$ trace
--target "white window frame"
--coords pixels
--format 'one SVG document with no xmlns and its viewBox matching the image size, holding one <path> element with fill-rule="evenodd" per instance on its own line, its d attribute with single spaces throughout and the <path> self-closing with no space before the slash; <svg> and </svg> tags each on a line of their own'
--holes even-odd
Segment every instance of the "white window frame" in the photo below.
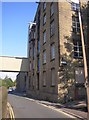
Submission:
<svg viewBox="0 0 89 120">
<path fill-rule="evenodd" d="M 83 56 L 79 56 L 81 55 L 79 54 L 83 52 L 79 50 L 81 49 L 78 48 L 83 47 L 79 45 L 79 42 L 77 42 L 77 45 L 74 45 L 74 49 L 76 46 L 77 50 L 73 52 L 75 53 L 73 54 L 77 53 L 77 56 L 74 55 L 74 57 L 79 58 L 83 58 Z"/>
<path fill-rule="evenodd" d="M 73 29 L 74 27 L 76 34 L 78 32 L 79 34 L 80 29 L 79 25 L 80 23 L 76 21 L 72 21 L 73 25 Z"/>
</svg>

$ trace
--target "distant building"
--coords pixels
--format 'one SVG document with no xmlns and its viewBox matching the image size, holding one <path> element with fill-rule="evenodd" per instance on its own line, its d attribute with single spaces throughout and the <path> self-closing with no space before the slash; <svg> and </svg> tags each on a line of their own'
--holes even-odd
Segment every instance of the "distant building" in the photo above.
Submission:
<svg viewBox="0 0 89 120">
<path fill-rule="evenodd" d="M 28 51 L 29 65 L 28 82 L 27 91 L 26 91 L 28 96 L 32 96 L 37 98 L 42 99 L 53 101 L 65 101 L 63 102 L 73 99 L 80 99 L 85 98 L 86 93 L 84 84 L 85 82 L 84 78 L 83 63 L 83 59 L 82 46 L 80 32 L 80 26 L 78 14 L 79 5 L 77 4 L 72 3 L 68 3 L 68 1 L 64 0 L 64 2 L 40 2 L 38 6 L 34 21 L 35 22 L 30 25 L 29 24 L 28 41 Z M 86 15 L 83 8 L 82 9 L 82 5 L 86 4 L 87 3 L 82 3 L 81 5 L 82 16 L 86 16 Z M 85 25 L 87 20 L 84 17 L 83 21 L 83 25 Z M 86 45 L 87 38 L 86 36 L 85 39 L 85 43 Z M 84 32 L 88 32 L 86 28 Z"/>
<path fill-rule="evenodd" d="M 20 72 L 17 76 L 16 81 L 16 91 L 19 92 L 26 92 L 26 85 L 27 73 Z"/>
</svg>

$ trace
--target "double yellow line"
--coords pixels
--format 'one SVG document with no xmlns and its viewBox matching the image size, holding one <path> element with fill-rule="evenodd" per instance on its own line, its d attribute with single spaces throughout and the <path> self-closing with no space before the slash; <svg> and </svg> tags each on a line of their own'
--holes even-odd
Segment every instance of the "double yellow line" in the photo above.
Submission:
<svg viewBox="0 0 89 120">
<path fill-rule="evenodd" d="M 15 120 L 15 116 L 11 105 L 8 103 L 7 102 L 7 106 L 9 111 L 10 118 L 11 120 Z"/>
</svg>

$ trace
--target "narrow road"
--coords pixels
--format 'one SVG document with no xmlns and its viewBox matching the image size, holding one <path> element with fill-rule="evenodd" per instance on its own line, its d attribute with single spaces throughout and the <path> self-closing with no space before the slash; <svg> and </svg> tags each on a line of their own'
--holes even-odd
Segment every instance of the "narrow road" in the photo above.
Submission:
<svg viewBox="0 0 89 120">
<path fill-rule="evenodd" d="M 16 118 L 71 118 L 71 117 L 61 112 L 60 110 L 58 111 L 52 109 L 44 106 L 36 102 L 29 99 L 25 99 L 27 98 L 25 97 L 18 96 L 10 94 L 8 96 L 8 101 L 12 106 L 14 111 L 15 117 Z"/>
</svg>

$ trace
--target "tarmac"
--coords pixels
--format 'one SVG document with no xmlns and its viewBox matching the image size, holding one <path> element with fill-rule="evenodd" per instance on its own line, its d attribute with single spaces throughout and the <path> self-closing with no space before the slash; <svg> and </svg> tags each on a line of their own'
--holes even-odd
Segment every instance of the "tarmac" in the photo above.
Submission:
<svg viewBox="0 0 89 120">
<path fill-rule="evenodd" d="M 70 103 L 69 106 L 65 104 L 54 103 L 43 101 L 39 101 L 38 99 L 38 103 L 39 102 L 42 104 L 44 104 L 48 106 L 52 106 L 61 110 L 64 112 L 76 117 L 82 120 L 89 120 L 88 116 L 87 118 L 88 114 L 89 113 L 79 110 L 77 110 L 77 107 Z M 82 102 L 79 106 L 79 104 L 78 105 L 81 109 L 81 105 L 83 108 L 84 104 Z M 76 101 L 76 103 L 80 103 L 78 102 L 80 101 Z M 75 108 L 74 109 L 74 107 L 75 107 Z M 78 109 L 79 109 L 79 108 L 78 107 Z"/>
<path fill-rule="evenodd" d="M 86 111 L 82 109 L 86 107 L 86 105 L 85 101 L 74 101 L 66 104 L 54 103 L 46 101 L 34 99 L 33 98 L 29 98 L 30 99 L 33 101 L 37 102 L 41 104 L 48 105 L 46 106 L 51 106 L 61 110 L 62 111 L 75 117 L 82 120 L 89 120 L 88 113 L 89 112 L 84 112 Z M 27 94 L 19 93 L 14 93 L 17 95 L 21 96 L 28 98 L 27 96 L 25 95 Z"/>
</svg>

